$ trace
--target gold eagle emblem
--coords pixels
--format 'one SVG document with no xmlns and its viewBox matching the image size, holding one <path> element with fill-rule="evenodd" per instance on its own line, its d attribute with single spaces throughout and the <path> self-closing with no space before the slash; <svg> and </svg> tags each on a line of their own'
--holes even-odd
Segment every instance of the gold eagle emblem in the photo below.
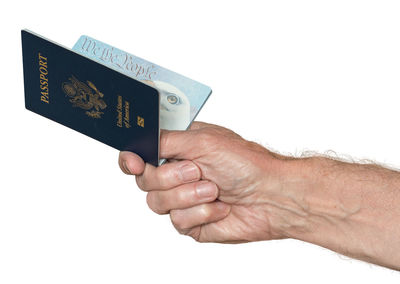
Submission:
<svg viewBox="0 0 400 284">
<path fill-rule="evenodd" d="M 101 93 L 91 81 L 86 81 L 87 83 L 82 82 L 72 75 L 69 79 L 69 82 L 62 82 L 62 89 L 71 102 L 73 107 L 78 107 L 82 109 L 86 110 L 86 114 L 90 117 L 95 118 L 100 118 L 103 113 L 101 110 L 104 110 L 107 106 L 103 99 L 104 95 L 105 94 Z"/>
</svg>

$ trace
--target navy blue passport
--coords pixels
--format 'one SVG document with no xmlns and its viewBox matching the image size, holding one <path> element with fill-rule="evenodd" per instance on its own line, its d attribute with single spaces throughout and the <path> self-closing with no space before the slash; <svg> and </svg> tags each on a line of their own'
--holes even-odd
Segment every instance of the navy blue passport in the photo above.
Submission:
<svg viewBox="0 0 400 284">
<path fill-rule="evenodd" d="M 24 29 L 21 33 L 22 37 L 25 101 L 26 108 L 36 113 L 82 133 L 119 150 L 135 152 L 147 162 L 157 166 L 159 162 L 159 122 L 160 98 L 159 91 L 153 87 L 105 66 L 77 53 L 52 42 Z"/>
</svg>

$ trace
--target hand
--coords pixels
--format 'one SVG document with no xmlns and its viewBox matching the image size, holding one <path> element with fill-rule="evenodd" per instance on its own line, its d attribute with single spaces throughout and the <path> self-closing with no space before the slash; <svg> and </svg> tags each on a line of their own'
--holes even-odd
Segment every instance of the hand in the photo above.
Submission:
<svg viewBox="0 0 400 284">
<path fill-rule="evenodd" d="M 343 254 L 396 269 L 400 269 L 400 243 L 398 239 L 400 228 L 400 173 L 374 165 L 349 163 L 321 157 L 299 158 L 289 158 L 275 154 L 255 143 L 247 141 L 230 130 L 214 125 L 196 122 L 189 131 L 164 131 L 161 136 L 160 147 L 161 157 L 168 158 L 169 162 L 157 168 L 145 163 L 135 153 L 121 152 L 119 162 L 121 169 L 128 174 L 134 174 L 139 187 L 148 192 L 147 201 L 150 208 L 157 213 L 164 214 L 169 213 L 173 224 L 180 233 L 188 235 L 201 242 L 224 242 L 231 243 L 264 240 L 291 237 L 322 246 Z"/>
<path fill-rule="evenodd" d="M 281 167 L 279 156 L 270 152 L 258 144 L 247 141 L 228 129 L 214 125 L 204 123 L 194 122 L 189 131 L 162 131 L 160 143 L 161 158 L 168 158 L 169 162 L 157 168 L 149 164 L 145 164 L 139 156 L 130 152 L 120 152 L 119 164 L 124 173 L 136 175 L 136 180 L 139 188 L 148 192 L 147 201 L 150 208 L 158 214 L 170 213 L 171 220 L 176 228 L 180 233 L 188 235 L 201 242 L 241 242 L 262 240 L 285 237 L 273 227 L 270 211 L 271 207 L 268 195 L 272 196 L 281 188 L 279 171 Z"/>
</svg>

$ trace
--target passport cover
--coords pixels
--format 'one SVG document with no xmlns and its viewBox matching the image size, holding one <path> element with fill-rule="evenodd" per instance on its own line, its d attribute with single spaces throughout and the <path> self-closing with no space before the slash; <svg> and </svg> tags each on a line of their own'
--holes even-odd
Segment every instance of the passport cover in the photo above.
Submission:
<svg viewBox="0 0 400 284">
<path fill-rule="evenodd" d="M 85 56 L 133 78 L 155 87 L 159 90 L 160 96 L 160 128 L 172 130 L 186 130 L 197 115 L 207 100 L 211 93 L 211 88 L 205 85 L 153 63 L 97 40 L 88 36 L 84 35 L 79 38 L 72 50 L 80 53 Z"/>
<path fill-rule="evenodd" d="M 119 150 L 135 152 L 147 162 L 157 166 L 159 162 L 159 122 L 160 98 L 159 91 L 150 85 L 142 82 L 96 62 L 84 56 L 43 38 L 27 30 L 21 30 L 22 41 L 23 63 L 25 98 L 25 105 L 27 109 L 82 133 Z"/>
</svg>

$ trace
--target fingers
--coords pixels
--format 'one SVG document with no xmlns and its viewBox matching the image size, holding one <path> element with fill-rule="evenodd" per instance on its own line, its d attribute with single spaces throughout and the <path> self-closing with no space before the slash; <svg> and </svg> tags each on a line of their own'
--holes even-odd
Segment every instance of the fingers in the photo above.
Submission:
<svg viewBox="0 0 400 284">
<path fill-rule="evenodd" d="M 175 161 L 171 163 L 167 163 L 158 167 L 153 166 L 144 162 L 139 156 L 132 152 L 122 151 L 120 153 L 118 162 L 121 169 L 125 174 L 131 174 L 136 175 L 136 180 L 139 188 L 145 191 L 158 190 L 164 190 L 173 188 L 181 184 L 188 183 L 200 180 L 201 176 L 201 170 L 191 161 Z"/>
<path fill-rule="evenodd" d="M 136 154 L 131 152 L 126 151 L 122 151 L 119 155 L 119 158 L 118 162 L 121 169 L 125 174 L 129 174 L 138 175 L 142 174 L 145 168 L 145 164 L 143 160 Z"/>
<path fill-rule="evenodd" d="M 197 165 L 191 161 L 187 160 L 171 163 L 167 163 L 159 167 L 155 167 L 147 163 L 144 170 L 142 174 L 136 176 L 136 181 L 139 188 L 145 191 L 160 190 L 165 190 L 173 188 L 179 185 L 189 183 L 200 180 L 201 176 L 201 172 Z"/>
<path fill-rule="evenodd" d="M 199 204 L 211 202 L 215 200 L 218 196 L 218 190 L 217 186 L 213 183 L 208 181 L 193 182 L 195 183 L 186 184 L 176 187 L 176 188 L 164 191 L 152 191 L 148 193 L 147 198 L 147 202 L 149 207 L 155 212 L 159 214 L 164 214 L 168 213 L 172 209 L 182 209 L 191 207 L 195 206 Z"/>
<path fill-rule="evenodd" d="M 192 228 L 202 225 L 219 221 L 223 219 L 229 215 L 231 206 L 221 201 L 218 201 L 199 205 L 186 209 L 170 210 L 170 217 L 173 224 L 178 231 L 183 234 L 187 234 Z"/>
</svg>

